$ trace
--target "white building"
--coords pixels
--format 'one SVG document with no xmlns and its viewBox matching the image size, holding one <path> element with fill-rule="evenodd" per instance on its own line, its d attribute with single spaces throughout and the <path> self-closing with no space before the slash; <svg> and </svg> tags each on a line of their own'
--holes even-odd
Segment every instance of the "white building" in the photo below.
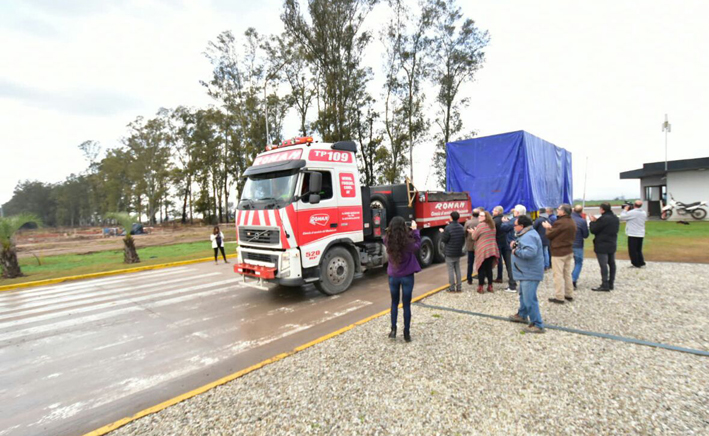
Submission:
<svg viewBox="0 0 709 436">
<path fill-rule="evenodd" d="M 688 204 L 700 201 L 709 201 L 709 157 L 703 158 L 667 161 L 667 170 L 665 170 L 665 161 L 643 164 L 643 168 L 620 173 L 620 179 L 640 179 L 640 198 L 645 202 L 645 208 L 650 216 L 659 217 L 662 206 L 667 204 L 668 193 L 677 201 Z M 694 220 L 690 215 L 680 216 L 675 212 L 671 220 Z"/>
</svg>

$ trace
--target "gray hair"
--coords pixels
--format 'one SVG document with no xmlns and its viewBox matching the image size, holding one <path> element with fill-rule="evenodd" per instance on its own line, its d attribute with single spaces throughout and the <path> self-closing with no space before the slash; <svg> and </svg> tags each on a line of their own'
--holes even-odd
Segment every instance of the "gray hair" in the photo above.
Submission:
<svg viewBox="0 0 709 436">
<path fill-rule="evenodd" d="M 504 208 L 502 206 L 498 205 L 493 208 L 493 212 L 496 213 L 502 213 L 504 212 Z"/>
<path fill-rule="evenodd" d="M 559 209 L 563 211 L 564 213 L 564 215 L 569 216 L 571 215 L 571 206 L 568 204 L 563 204 L 559 206 Z"/>
<path fill-rule="evenodd" d="M 519 215 L 526 215 L 527 211 L 526 207 L 520 204 L 517 204 L 514 208 L 514 210 L 518 212 Z"/>
</svg>

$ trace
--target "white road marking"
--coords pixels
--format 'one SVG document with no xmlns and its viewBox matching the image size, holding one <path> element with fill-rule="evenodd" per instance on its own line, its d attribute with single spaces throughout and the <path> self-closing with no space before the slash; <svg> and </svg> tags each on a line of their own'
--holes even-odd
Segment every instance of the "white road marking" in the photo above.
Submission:
<svg viewBox="0 0 709 436">
<path fill-rule="evenodd" d="M 128 288 L 108 289 L 90 294 L 93 298 L 87 299 L 88 295 L 81 295 L 76 298 L 61 301 L 62 304 L 36 305 L 30 305 L 16 309 L 8 313 L 0 314 L 0 328 L 5 328 L 4 325 L 8 323 L 1 320 L 12 318 L 62 309 L 70 309 L 75 308 L 89 304 L 93 304 L 92 306 L 72 311 L 71 313 L 81 313 L 92 310 L 97 310 L 112 305 L 121 304 L 124 300 L 128 302 L 132 301 L 129 296 L 143 292 L 148 292 L 165 289 L 167 284 L 174 284 L 206 278 L 222 274 L 217 272 L 192 277 L 152 283 Z M 64 311 L 15 321 L 20 323 L 16 324 L 9 323 L 11 325 L 19 325 L 64 316 L 68 310 Z M 104 294 L 109 294 L 108 298 L 105 297 Z M 94 303 L 106 303 L 104 304 L 96 304 Z"/>
<path fill-rule="evenodd" d="M 228 291 L 226 289 L 216 291 L 195 293 L 180 297 L 175 297 L 142 306 L 133 306 L 105 312 L 99 314 L 80 317 L 68 320 L 20 330 L 13 331 L 5 334 L 0 334 L 0 341 L 7 341 L 33 334 L 43 333 L 69 327 L 74 327 L 83 324 L 93 322 L 128 313 L 145 310 L 147 308 L 158 307 L 184 301 L 202 296 L 212 295 Z M 231 279 L 224 281 L 190 287 L 183 290 L 179 293 L 183 293 L 237 282 L 241 279 Z"/>
</svg>

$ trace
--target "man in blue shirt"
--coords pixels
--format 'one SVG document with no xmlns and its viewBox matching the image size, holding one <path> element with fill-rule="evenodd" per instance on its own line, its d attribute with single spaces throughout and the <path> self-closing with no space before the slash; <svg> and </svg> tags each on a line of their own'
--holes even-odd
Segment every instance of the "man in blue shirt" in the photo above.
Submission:
<svg viewBox="0 0 709 436">
<path fill-rule="evenodd" d="M 574 260 L 574 268 L 572 272 L 572 280 L 574 289 L 577 289 L 577 282 L 581 272 L 584 258 L 584 239 L 588 238 L 589 234 L 588 226 L 586 220 L 583 216 L 583 207 L 580 205 L 575 205 L 572 215 L 573 220 L 575 221 L 577 230 L 575 239 L 572 247 Z"/>
</svg>

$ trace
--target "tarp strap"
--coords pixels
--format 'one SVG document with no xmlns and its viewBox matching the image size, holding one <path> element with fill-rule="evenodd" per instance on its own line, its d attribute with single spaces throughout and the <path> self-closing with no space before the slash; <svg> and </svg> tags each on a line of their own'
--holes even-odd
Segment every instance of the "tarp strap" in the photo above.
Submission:
<svg viewBox="0 0 709 436">
<path fill-rule="evenodd" d="M 670 345 L 609 334 L 588 331 L 552 325 L 544 324 L 545 329 L 557 330 L 577 334 L 619 341 L 633 344 L 665 349 L 667 350 L 687 353 L 707 357 L 709 357 L 709 351 L 687 348 Z M 431 305 L 418 302 L 415 305 L 426 308 L 446 311 L 504 321 L 511 322 L 508 318 L 458 309 L 440 306 Z"/>
</svg>

